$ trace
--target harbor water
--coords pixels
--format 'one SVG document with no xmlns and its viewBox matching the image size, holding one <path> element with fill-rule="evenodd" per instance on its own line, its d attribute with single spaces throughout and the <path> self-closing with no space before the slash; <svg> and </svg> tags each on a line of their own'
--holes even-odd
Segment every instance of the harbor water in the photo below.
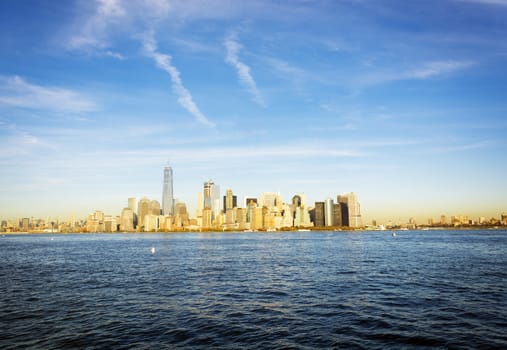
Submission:
<svg viewBox="0 0 507 350">
<path fill-rule="evenodd" d="M 390 231 L 346 232 L 107 234 L 4 235 L 0 239 L 0 349 L 35 348 L 49 349 L 94 348 L 123 349 L 173 348 L 280 349 L 349 348 L 437 348 L 448 349 L 507 348 L 507 230 L 399 231 L 394 237 Z"/>
</svg>

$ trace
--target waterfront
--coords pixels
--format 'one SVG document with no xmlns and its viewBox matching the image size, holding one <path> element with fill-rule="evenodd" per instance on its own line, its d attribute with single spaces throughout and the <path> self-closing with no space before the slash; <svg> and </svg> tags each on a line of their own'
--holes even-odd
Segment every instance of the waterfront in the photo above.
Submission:
<svg viewBox="0 0 507 350">
<path fill-rule="evenodd" d="M 367 232 L 216 233 L 158 234 L 9 235 L 0 239 L 0 283 L 2 290 L 0 301 L 0 348 L 82 348 L 87 346 L 103 348 L 210 348 L 383 348 L 388 347 L 507 348 L 507 232 L 503 230 L 468 231 L 402 231 L 393 237 L 390 231 Z"/>
</svg>

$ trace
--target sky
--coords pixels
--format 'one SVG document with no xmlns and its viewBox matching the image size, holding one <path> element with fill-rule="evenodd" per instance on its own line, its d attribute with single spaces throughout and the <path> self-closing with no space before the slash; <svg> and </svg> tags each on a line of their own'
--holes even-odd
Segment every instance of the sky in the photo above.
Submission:
<svg viewBox="0 0 507 350">
<path fill-rule="evenodd" d="M 444 215 L 499 217 L 507 208 L 507 0 L 429 0 L 425 1 L 367 0 L 244 0 L 121 0 L 33 1 L 4 0 L 0 2 L 0 218 L 37 217 L 83 218 L 95 210 L 118 216 L 130 197 L 161 200 L 163 168 L 169 162 L 173 169 L 175 198 L 186 203 L 193 217 L 204 181 L 211 179 L 220 186 L 222 194 L 230 187 L 240 200 L 246 196 L 259 196 L 264 192 L 279 192 L 288 203 L 295 193 L 305 193 L 308 205 L 347 192 L 357 193 L 364 221 L 406 221 L 412 216 L 421 222 Z"/>
</svg>

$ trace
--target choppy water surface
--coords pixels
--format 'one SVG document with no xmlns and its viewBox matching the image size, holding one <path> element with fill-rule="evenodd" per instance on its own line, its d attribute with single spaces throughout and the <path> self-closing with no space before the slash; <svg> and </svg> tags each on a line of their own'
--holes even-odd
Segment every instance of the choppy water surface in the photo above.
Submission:
<svg viewBox="0 0 507 350">
<path fill-rule="evenodd" d="M 395 238 L 388 232 L 335 233 L 315 232 L 296 233 L 152 234 L 36 235 L 8 235 L 0 238 L 0 348 L 211 348 L 408 348 L 417 347 L 440 348 L 507 348 L 507 231 L 420 231 L 416 232 L 399 232 Z"/>
</svg>

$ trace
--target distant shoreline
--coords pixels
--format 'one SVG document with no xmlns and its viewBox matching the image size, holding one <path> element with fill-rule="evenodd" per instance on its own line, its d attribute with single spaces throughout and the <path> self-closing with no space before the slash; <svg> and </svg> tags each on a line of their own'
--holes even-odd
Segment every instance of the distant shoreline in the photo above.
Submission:
<svg viewBox="0 0 507 350">
<path fill-rule="evenodd" d="M 421 227 L 408 229 L 406 228 L 388 228 L 384 229 L 370 228 L 316 228 L 296 229 L 270 230 L 195 230 L 157 231 L 151 231 L 147 232 L 143 231 L 125 231 L 103 232 L 71 231 L 64 231 L 60 232 L 56 231 L 52 232 L 38 231 L 27 231 L 1 232 L 1 235 L 11 235 L 15 234 L 22 235 L 64 234 L 141 234 L 171 234 L 194 233 L 237 233 L 241 234 L 260 233 L 287 233 L 291 232 L 298 233 L 304 232 L 308 233 L 315 232 L 371 232 L 395 231 L 397 232 L 432 231 L 440 231 L 444 230 L 449 231 L 461 231 L 484 230 L 507 230 L 507 226 L 470 226 L 448 227 L 442 227 Z"/>
</svg>

